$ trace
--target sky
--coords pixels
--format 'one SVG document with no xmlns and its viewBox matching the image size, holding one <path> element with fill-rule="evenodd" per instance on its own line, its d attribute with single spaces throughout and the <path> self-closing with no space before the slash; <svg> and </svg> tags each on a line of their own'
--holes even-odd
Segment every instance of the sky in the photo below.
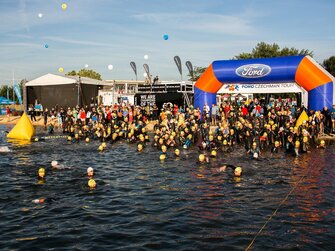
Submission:
<svg viewBox="0 0 335 251">
<path fill-rule="evenodd" d="M 281 47 L 292 47 L 314 51 L 314 59 L 320 62 L 335 54 L 335 28 L 334 24 L 335 0 L 179 0 L 6 0 L 0 0 L 0 85 L 11 83 L 14 72 L 15 83 L 23 79 L 31 80 L 48 73 L 63 75 L 67 72 L 87 68 L 99 72 L 103 79 L 135 79 L 135 75 L 130 66 L 131 61 L 136 62 L 139 80 L 143 80 L 143 64 L 148 63 L 152 76 L 158 75 L 161 80 L 180 80 L 180 75 L 172 58 L 177 55 L 181 58 L 183 69 L 183 79 L 187 78 L 186 61 L 191 61 L 193 65 L 207 67 L 213 60 L 226 60 L 244 52 L 251 52 L 258 42 L 277 43 Z M 62 3 L 67 4 L 67 9 L 62 9 Z M 109 70 L 107 65 L 113 65 L 113 69 Z M 64 72 L 60 73 L 58 68 L 63 68 Z M 167 41 L 162 37 L 168 35 Z M 143 58 L 148 54 L 148 59 Z"/>
</svg>

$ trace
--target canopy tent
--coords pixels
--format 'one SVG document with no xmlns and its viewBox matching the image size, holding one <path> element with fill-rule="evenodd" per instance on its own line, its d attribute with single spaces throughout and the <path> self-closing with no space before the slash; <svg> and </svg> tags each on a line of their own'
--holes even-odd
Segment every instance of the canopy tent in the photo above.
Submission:
<svg viewBox="0 0 335 251">
<path fill-rule="evenodd" d="M 11 100 L 4 97 L 0 97 L 0 105 L 10 105 L 14 104 L 14 101 Z"/>
<path fill-rule="evenodd" d="M 42 104 L 44 108 L 52 108 L 56 106 L 69 107 L 73 107 L 77 105 L 82 106 L 88 106 L 93 98 L 95 101 L 98 95 L 98 90 L 104 85 L 111 85 L 106 82 L 89 78 L 76 76 L 62 76 L 49 73 L 45 75 L 28 82 L 25 84 L 26 92 L 26 105 L 33 104 Z"/>
</svg>

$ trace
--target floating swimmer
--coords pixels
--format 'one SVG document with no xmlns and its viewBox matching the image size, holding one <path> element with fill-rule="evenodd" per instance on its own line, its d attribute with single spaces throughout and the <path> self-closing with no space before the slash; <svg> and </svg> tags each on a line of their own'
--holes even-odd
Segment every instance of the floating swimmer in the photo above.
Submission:
<svg viewBox="0 0 335 251">
<path fill-rule="evenodd" d="M 56 199 L 50 198 L 38 198 L 40 199 L 36 199 L 32 200 L 32 203 L 37 204 L 39 204 L 51 202 L 55 200 Z"/>
<path fill-rule="evenodd" d="M 91 178 L 94 176 L 94 169 L 92 167 L 88 167 L 87 170 L 87 175 L 90 179 Z"/>
<path fill-rule="evenodd" d="M 239 177 L 242 175 L 242 168 L 238 166 L 230 165 L 225 165 L 221 167 L 217 170 L 220 172 L 222 172 L 226 171 L 227 168 L 231 168 L 233 170 L 234 176 Z"/>
<path fill-rule="evenodd" d="M 58 162 L 59 161 L 55 161 L 55 160 L 51 162 L 52 169 L 53 168 L 59 169 L 61 167 Z"/>
<path fill-rule="evenodd" d="M 11 151 L 8 146 L 0 146 L 0 152 L 3 153 L 11 152 Z"/>
</svg>

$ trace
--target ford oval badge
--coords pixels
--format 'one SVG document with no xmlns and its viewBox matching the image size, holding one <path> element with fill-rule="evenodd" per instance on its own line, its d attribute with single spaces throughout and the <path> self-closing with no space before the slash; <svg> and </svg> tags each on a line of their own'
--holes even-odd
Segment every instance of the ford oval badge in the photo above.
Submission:
<svg viewBox="0 0 335 251">
<path fill-rule="evenodd" d="M 245 78 L 259 78 L 263 77 L 267 75 L 271 72 L 271 70 L 270 66 L 262 64 L 247 64 L 249 65 L 245 65 L 238 67 L 235 71 L 235 73 L 239 76 Z"/>
</svg>

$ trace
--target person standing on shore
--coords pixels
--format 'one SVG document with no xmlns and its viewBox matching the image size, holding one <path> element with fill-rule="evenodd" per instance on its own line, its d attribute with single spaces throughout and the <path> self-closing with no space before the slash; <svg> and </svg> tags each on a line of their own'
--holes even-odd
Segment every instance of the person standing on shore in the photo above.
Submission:
<svg viewBox="0 0 335 251">
<path fill-rule="evenodd" d="M 9 123 L 10 119 L 10 114 L 11 112 L 9 107 L 7 105 L 6 112 L 7 120 Z"/>
<path fill-rule="evenodd" d="M 35 109 L 33 105 L 30 105 L 29 109 L 28 110 L 29 113 L 31 118 L 31 121 L 36 121 L 35 113 Z"/>
<path fill-rule="evenodd" d="M 47 127 L 48 116 L 49 114 L 48 109 L 47 107 L 43 113 L 44 121 L 44 126 L 46 130 Z"/>
</svg>

